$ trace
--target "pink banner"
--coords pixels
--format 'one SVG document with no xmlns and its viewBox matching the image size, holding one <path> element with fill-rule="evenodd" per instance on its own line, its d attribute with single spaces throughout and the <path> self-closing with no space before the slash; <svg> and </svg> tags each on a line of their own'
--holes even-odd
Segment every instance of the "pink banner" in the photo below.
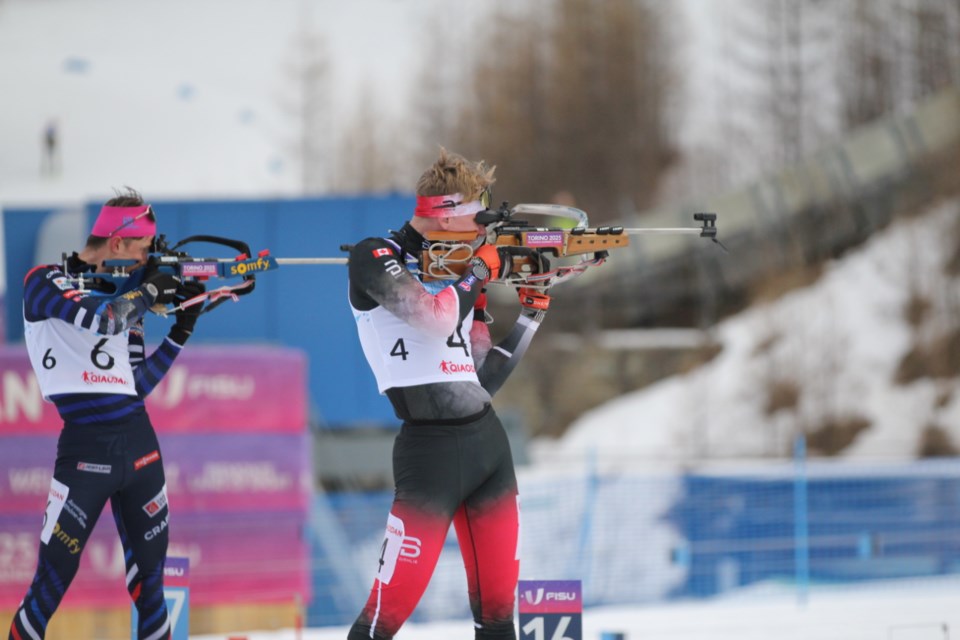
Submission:
<svg viewBox="0 0 960 640">
<path fill-rule="evenodd" d="M 312 488 L 309 433 L 292 435 L 248 434 L 226 435 L 192 435 L 170 434 L 159 436 L 170 503 L 173 513 L 242 511 L 257 510 L 263 513 L 278 511 L 308 511 Z M 56 454 L 56 436 L 13 436 L 0 439 L 0 514 L 41 514 L 48 495 Z"/>
<path fill-rule="evenodd" d="M 57 435 L 43 435 L 41 436 L 20 436 L 0 437 L 0 514 L 31 514 L 38 518 L 42 516 L 48 495 L 56 457 Z"/>
<path fill-rule="evenodd" d="M 306 356 L 300 351 L 275 347 L 237 346 L 224 347 L 188 346 L 178 358 L 161 383 L 148 398 L 147 405 L 152 421 L 159 433 L 194 432 L 275 432 L 298 433 L 303 431 L 307 423 Z M 0 436 L 22 434 L 58 433 L 63 424 L 53 405 L 43 401 L 25 349 L 7 346 L 0 348 Z"/>
<path fill-rule="evenodd" d="M 291 601 L 296 593 L 309 593 L 309 550 L 305 535 L 311 493 L 310 436 L 307 429 L 305 356 L 299 351 L 264 347 L 187 347 L 147 402 L 152 421 L 159 433 L 170 504 L 171 555 L 191 559 L 191 601 L 200 604 L 235 602 Z M 43 402 L 25 350 L 21 347 L 0 347 L 0 608 L 15 609 L 35 572 L 39 535 L 62 423 L 52 404 Z M 99 521 L 82 555 L 80 571 L 62 606 L 123 606 L 129 602 L 124 586 L 123 554 L 108 508 Z"/>
<path fill-rule="evenodd" d="M 309 546 L 305 540 L 306 514 L 301 512 L 272 513 L 268 518 L 257 512 L 221 514 L 179 514 L 175 512 L 170 516 L 170 540 L 169 555 L 190 558 L 190 603 L 199 605 L 238 602 L 292 601 L 297 593 L 309 599 Z M 80 569 L 63 602 L 63 607 L 118 606 L 129 604 L 129 597 L 125 590 L 123 552 L 110 514 L 107 510 L 101 517 L 82 555 Z M 32 516 L 0 516 L 0 605 L 0 609 L 16 609 L 32 579 L 36 567 L 42 512 Z M 54 537 L 50 544 L 59 544 Z"/>
</svg>

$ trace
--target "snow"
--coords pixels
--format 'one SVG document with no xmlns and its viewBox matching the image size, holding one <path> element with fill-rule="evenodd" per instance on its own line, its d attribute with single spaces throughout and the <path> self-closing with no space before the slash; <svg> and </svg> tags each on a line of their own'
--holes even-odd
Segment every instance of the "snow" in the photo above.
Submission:
<svg viewBox="0 0 960 640">
<path fill-rule="evenodd" d="M 538 442 L 534 457 L 543 463 L 574 458 L 588 450 L 610 465 L 657 461 L 680 465 L 704 458 L 784 457 L 789 451 L 796 428 L 814 428 L 826 418 L 860 416 L 871 424 L 844 453 L 845 459 L 914 459 L 920 430 L 935 423 L 960 443 L 960 397 L 957 380 L 922 379 L 902 386 L 893 381 L 900 359 L 913 345 L 913 330 L 904 322 L 904 310 L 912 291 L 927 298 L 931 304 L 930 316 L 918 332 L 927 337 L 948 324 L 958 283 L 944 275 L 943 267 L 958 218 L 958 203 L 948 201 L 921 217 L 900 220 L 842 259 L 829 263 L 818 282 L 721 322 L 714 330 L 723 352 L 705 366 L 619 398 L 584 414 L 558 443 Z M 791 381 L 801 388 L 798 408 L 766 416 L 764 405 L 771 380 Z"/>
<path fill-rule="evenodd" d="M 583 614 L 583 640 L 597 640 L 605 632 L 622 632 L 626 640 L 654 639 L 661 640 L 836 640 L 943 640 L 955 636 L 960 628 L 960 609 L 956 605 L 960 581 L 954 578 L 910 582 L 909 589 L 898 583 L 877 584 L 852 590 L 824 587 L 812 591 L 805 601 L 778 585 L 766 585 L 707 602 L 691 602 L 645 607 L 591 608 Z M 292 629 L 224 635 L 195 636 L 196 640 L 224 640 L 240 637 L 249 640 L 341 640 L 346 637 L 347 627 L 327 627 L 296 632 Z M 397 635 L 396 640 L 445 640 L 470 637 L 472 622 L 464 620 L 439 623 L 405 625 Z"/>
</svg>

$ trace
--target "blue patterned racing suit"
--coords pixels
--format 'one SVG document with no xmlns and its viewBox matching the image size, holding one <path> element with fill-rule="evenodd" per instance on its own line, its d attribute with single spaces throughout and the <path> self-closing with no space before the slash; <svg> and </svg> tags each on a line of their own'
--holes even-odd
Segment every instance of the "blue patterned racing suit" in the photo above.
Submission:
<svg viewBox="0 0 960 640">
<path fill-rule="evenodd" d="M 78 571 L 81 554 L 108 500 L 124 551 L 127 589 L 138 611 L 138 640 L 166 640 L 171 632 L 163 590 L 163 571 L 168 542 L 169 515 L 161 450 L 144 406 L 144 398 L 153 390 L 178 356 L 186 337 L 172 332 L 149 357 L 144 357 L 143 316 L 154 299 L 136 271 L 120 289 L 107 282 L 79 287 L 75 277 L 92 269 L 73 255 L 64 266 L 50 265 L 35 267 L 25 278 L 23 310 L 28 351 L 44 397 L 54 403 L 64 423 L 58 442 L 55 467 L 42 530 L 37 571 L 8 633 L 11 640 L 38 640 L 44 637 L 48 623 Z"/>
</svg>

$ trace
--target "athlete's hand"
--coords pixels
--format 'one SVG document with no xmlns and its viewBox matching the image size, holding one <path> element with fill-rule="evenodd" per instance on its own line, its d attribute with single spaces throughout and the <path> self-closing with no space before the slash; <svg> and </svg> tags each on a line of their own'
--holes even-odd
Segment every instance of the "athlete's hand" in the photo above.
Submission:
<svg viewBox="0 0 960 640">
<path fill-rule="evenodd" d="M 201 302 L 182 309 L 178 309 L 175 314 L 176 320 L 175 325 L 188 332 L 192 332 L 198 318 L 202 311 L 203 305 L 202 300 Z M 205 286 L 201 282 L 194 280 L 182 282 L 176 293 L 176 301 L 178 305 L 197 296 L 202 295 L 205 291 Z"/>
<path fill-rule="evenodd" d="M 476 250 L 471 262 L 473 274 L 480 279 L 485 284 L 492 279 L 496 279 L 501 277 L 501 270 L 503 266 L 500 253 L 495 245 L 484 244 Z"/>
<path fill-rule="evenodd" d="M 203 303 L 201 302 L 185 308 L 179 309 L 175 312 L 175 322 L 169 334 L 170 338 L 182 346 L 192 334 L 197 320 L 203 309 Z M 174 302 L 178 305 L 205 292 L 205 287 L 201 282 L 193 280 L 182 281 L 177 289 Z"/>
<path fill-rule="evenodd" d="M 502 279 L 515 272 L 514 266 L 516 258 L 527 258 L 532 265 L 532 273 L 541 273 L 549 268 L 549 261 L 536 249 L 527 247 L 509 246 L 499 246 L 485 244 L 475 251 L 472 263 L 475 267 L 474 274 L 478 277 L 483 277 L 485 273 L 490 274 L 483 278 L 484 283 L 494 279 Z"/>
<path fill-rule="evenodd" d="M 537 312 L 541 311 L 545 311 L 549 308 L 550 300 L 551 299 L 546 290 L 540 290 L 522 287 L 517 289 L 519 300 L 521 305 L 524 309 Z"/>
<path fill-rule="evenodd" d="M 146 275 L 143 285 L 149 295 L 153 296 L 153 304 L 164 305 L 168 304 L 174 301 L 176 297 L 176 293 L 181 283 L 181 279 L 173 274 L 155 271 Z"/>
</svg>

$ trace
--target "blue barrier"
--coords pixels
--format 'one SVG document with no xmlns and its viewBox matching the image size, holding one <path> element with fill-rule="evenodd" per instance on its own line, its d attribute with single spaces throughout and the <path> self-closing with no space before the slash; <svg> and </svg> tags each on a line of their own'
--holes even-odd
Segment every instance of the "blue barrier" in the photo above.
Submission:
<svg viewBox="0 0 960 640">
<path fill-rule="evenodd" d="M 845 582 L 954 573 L 960 572 L 960 478 L 953 472 L 942 476 L 914 472 L 926 467 L 918 463 L 902 473 L 858 476 L 811 476 L 806 480 L 806 510 L 793 500 L 798 495 L 797 477 L 685 476 L 682 497 L 671 509 L 666 518 L 679 529 L 686 541 L 684 556 L 689 568 L 685 581 L 673 592 L 675 596 L 710 596 L 732 588 L 767 580 L 788 581 L 803 591 L 805 583 Z M 805 529 L 806 536 L 796 536 Z"/>
<path fill-rule="evenodd" d="M 521 579 L 580 579 L 585 606 L 598 606 L 708 597 L 759 583 L 777 583 L 794 590 L 801 599 L 822 584 L 848 584 L 874 580 L 960 574 L 960 460 L 891 465 L 786 463 L 741 467 L 734 472 L 648 475 L 591 473 L 583 476 L 543 477 L 520 481 L 523 510 Z M 350 624 L 368 593 L 392 492 L 319 495 L 313 509 L 323 508 L 337 524 L 339 540 L 313 529 L 313 599 L 308 610 L 309 625 Z M 463 581 L 463 564 L 451 535 L 417 615 L 422 620 L 469 616 L 465 598 L 454 592 Z M 344 561 L 347 566 L 337 571 L 336 561 Z"/>
</svg>

